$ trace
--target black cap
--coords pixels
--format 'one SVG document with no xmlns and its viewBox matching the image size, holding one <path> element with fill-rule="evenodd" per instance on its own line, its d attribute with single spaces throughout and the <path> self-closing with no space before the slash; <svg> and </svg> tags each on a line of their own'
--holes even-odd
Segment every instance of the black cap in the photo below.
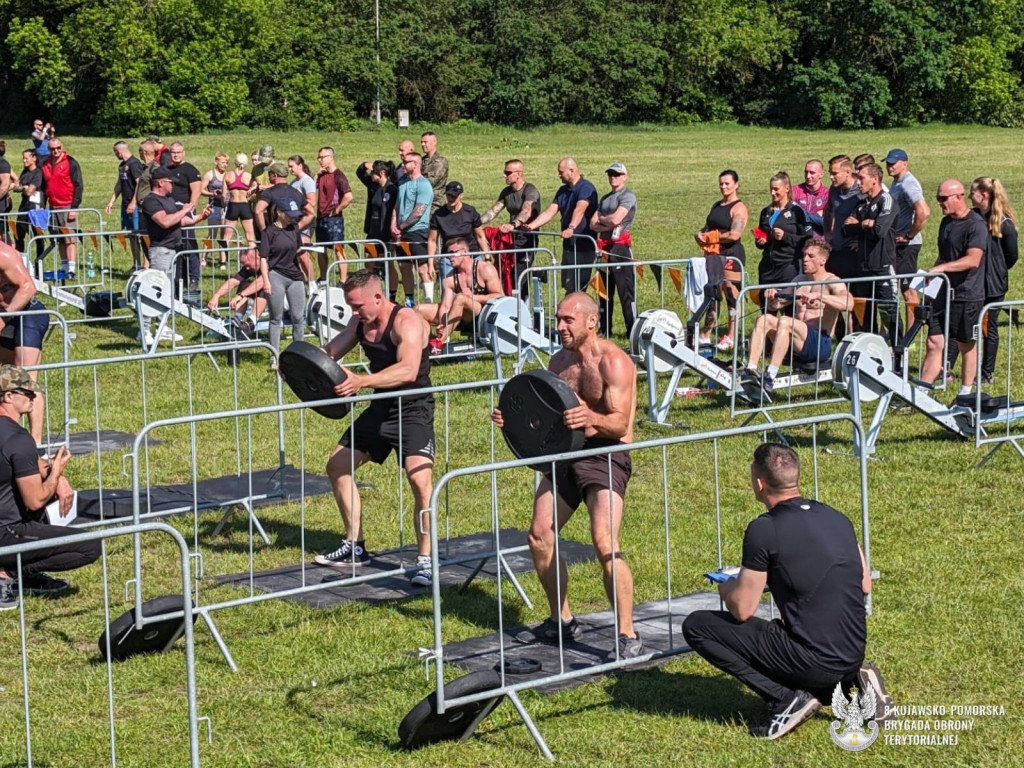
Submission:
<svg viewBox="0 0 1024 768">
<path fill-rule="evenodd" d="M 445 193 L 446 197 L 457 197 L 465 192 L 463 186 L 459 181 L 452 181 L 447 184 L 445 188 Z"/>
</svg>

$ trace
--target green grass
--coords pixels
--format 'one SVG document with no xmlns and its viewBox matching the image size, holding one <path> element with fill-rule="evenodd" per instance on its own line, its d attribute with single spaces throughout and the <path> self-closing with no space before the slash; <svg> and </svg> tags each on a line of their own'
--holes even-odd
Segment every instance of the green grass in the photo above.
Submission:
<svg viewBox="0 0 1024 768">
<path fill-rule="evenodd" d="M 880 663 L 899 704 L 1004 704 L 1005 718 L 982 718 L 950 749 L 877 745 L 849 759 L 830 741 L 825 714 L 776 745 L 754 742 L 741 726 L 764 716 L 757 698 L 697 658 L 677 660 L 656 671 L 631 673 L 549 697 L 528 693 L 522 698 L 557 757 L 581 765 L 824 765 L 850 759 L 869 765 L 1015 765 L 1023 744 L 1020 714 L 1021 621 L 1020 461 L 1006 448 L 982 470 L 973 470 L 982 453 L 918 416 L 890 416 L 869 471 L 873 566 L 881 571 L 869 626 L 869 655 Z M 215 620 L 241 669 L 232 675 L 201 620 L 196 627 L 199 713 L 212 719 L 213 744 L 201 744 L 203 766 L 382 765 L 521 765 L 539 760 L 533 742 L 510 705 L 501 707 L 466 745 L 445 744 L 407 755 L 397 749 L 396 727 L 404 713 L 433 687 L 409 652 L 432 641 L 431 602 L 423 598 L 379 605 L 348 604 L 327 612 L 277 600 L 216 613 Z M 929 196 L 945 176 L 999 175 L 1015 202 L 1024 199 L 1023 132 L 950 126 L 872 133 L 812 133 L 732 127 L 605 129 L 564 127 L 527 131 L 462 125 L 440 133 L 441 146 L 471 203 L 484 210 L 500 189 L 503 160 L 519 156 L 547 202 L 557 186 L 556 160 L 570 153 L 603 191 L 603 168 L 616 159 L 626 163 L 640 201 L 636 228 L 637 254 L 646 259 L 691 256 L 691 238 L 717 195 L 716 174 L 728 166 L 740 171 L 744 199 L 755 213 L 766 201 L 767 177 L 782 167 L 798 176 L 806 158 L 904 147 Z M 105 668 L 95 644 L 103 628 L 102 571 L 96 565 L 72 575 L 76 592 L 59 600 L 28 599 L 26 616 L 34 763 L 53 766 L 95 766 L 109 763 Z M 146 421 L 233 407 L 236 375 L 240 404 L 251 407 L 276 401 L 265 355 L 252 353 L 235 370 L 197 357 L 189 374 L 183 362 L 146 364 L 146 419 L 142 417 L 140 367 L 97 368 L 99 419 L 104 427 L 136 433 Z M 187 765 L 183 653 L 180 647 L 164 656 L 134 659 L 113 669 L 118 766 Z M 715 481 L 710 443 L 673 447 L 664 454 L 673 593 L 704 589 L 700 573 L 715 565 Z M 236 454 L 234 420 L 197 426 L 195 459 L 188 427 L 156 430 L 148 464 L 154 484 L 222 474 L 248 462 L 248 433 L 252 429 L 254 466 L 271 467 L 277 460 L 275 416 L 238 421 L 243 453 Z M 665 591 L 665 504 L 662 452 L 636 453 L 622 543 L 633 567 L 638 601 L 661 599 Z M 320 144 L 333 143 L 347 173 L 362 159 L 391 155 L 402 134 L 389 130 L 332 136 L 240 134 L 187 137 L 188 158 L 203 171 L 215 151 L 247 151 L 269 140 L 283 157 L 298 151 L 311 159 Z M 216 585 L 212 576 L 247 570 L 251 548 L 243 516 L 214 538 L 215 513 L 172 522 L 189 540 L 198 535 L 204 557 L 203 602 L 230 600 L 245 593 Z M 759 511 L 747 487 L 752 437 L 720 441 L 718 451 L 725 560 L 737 561 L 744 526 Z M 0 664 L 0 766 L 25 762 L 18 619 L 9 613 L 0 620 L 0 640 L 8 650 Z M 490 393 L 478 391 L 450 402 L 450 438 L 438 437 L 452 467 L 481 463 L 491 457 Z M 404 492 L 406 541 L 412 540 L 409 494 L 392 462 L 360 472 L 376 486 L 362 496 L 371 549 L 397 545 L 399 496 Z M 466 595 L 444 590 L 445 640 L 460 640 L 494 630 L 496 586 L 481 580 Z M 301 561 L 300 510 L 294 503 L 259 510 L 273 544 L 252 546 L 253 566 L 262 569 Z M 292 413 L 285 418 L 285 459 L 319 473 L 341 425 Z M 445 508 L 453 536 L 489 528 L 490 482 L 478 477 L 452 483 Z M 84 165 L 87 205 L 104 206 L 117 168 L 107 140 L 65 136 L 66 146 Z M 821 498 L 858 519 L 859 494 L 855 461 L 817 452 Z M 75 326 L 74 359 L 109 356 L 133 347 L 131 322 Z M 144 539 L 145 597 L 176 591 L 175 551 L 164 536 Z M 669 420 L 695 432 L 735 426 L 722 399 L 699 397 L 674 404 Z M 525 528 L 530 518 L 531 474 L 519 471 L 499 476 L 501 525 Z M 306 553 L 335 544 L 340 527 L 332 499 L 314 498 L 305 504 Z M 112 613 L 124 611 L 121 584 L 133 574 L 130 541 L 116 538 L 107 544 Z M 596 565 L 571 569 L 573 606 L 582 613 L 606 608 Z M 94 371 L 85 368 L 71 378 L 72 413 L 82 419 L 76 429 L 93 429 Z M 434 368 L 436 384 L 492 378 L 493 364 L 481 361 Z M 78 487 L 95 486 L 97 458 L 79 455 L 72 463 L 72 480 Z M 125 487 L 119 452 L 101 456 L 104 487 Z M 527 610 L 505 589 L 506 622 L 538 622 L 544 612 Z M 850 430 L 833 426 L 818 433 L 818 446 L 848 447 Z M 788 432 L 809 468 L 812 457 L 809 430 Z M 679 433 L 639 420 L 637 441 Z M 936 212 L 925 233 L 924 265 L 935 257 Z M 357 186 L 348 232 L 360 230 L 363 196 Z M 565 529 L 568 536 L 586 542 L 588 525 L 578 517 Z M 521 579 L 536 606 L 544 602 L 535 576 Z M 654 284 L 649 274 L 642 286 L 642 307 L 654 304 Z M 123 280 L 128 264 L 118 250 L 117 275 Z M 1021 297 L 1021 279 L 1014 273 L 1011 297 Z M 499 458 L 508 456 L 499 436 L 494 449 Z M 10 161 L 20 145 L 8 138 Z"/>
</svg>

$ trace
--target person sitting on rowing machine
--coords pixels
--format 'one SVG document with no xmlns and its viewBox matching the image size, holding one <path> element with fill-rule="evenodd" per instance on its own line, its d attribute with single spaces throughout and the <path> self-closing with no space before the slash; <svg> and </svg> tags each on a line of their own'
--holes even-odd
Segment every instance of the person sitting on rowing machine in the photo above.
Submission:
<svg viewBox="0 0 1024 768">
<path fill-rule="evenodd" d="M 768 395 L 774 391 L 774 380 L 788 352 L 792 349 L 793 362 L 827 362 L 832 352 L 832 336 L 839 314 L 853 309 L 853 298 L 844 282 L 824 268 L 831 250 L 827 242 L 815 238 L 804 245 L 802 260 L 803 271 L 795 280 L 799 283 L 826 283 L 798 286 L 793 294 L 785 295 L 773 289 L 766 290 L 765 295 L 770 311 L 791 304 L 795 305 L 793 315 L 765 314 L 758 318 L 751 336 L 746 374 L 758 378 L 758 365 L 769 341 L 772 345 L 769 365 L 760 379 L 762 387 Z"/>
</svg>

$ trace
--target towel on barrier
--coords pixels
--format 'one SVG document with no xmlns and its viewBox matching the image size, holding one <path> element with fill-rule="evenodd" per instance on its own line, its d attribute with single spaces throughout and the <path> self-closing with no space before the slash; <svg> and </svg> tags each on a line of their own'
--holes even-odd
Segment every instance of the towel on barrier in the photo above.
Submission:
<svg viewBox="0 0 1024 768">
<path fill-rule="evenodd" d="M 706 259 L 702 257 L 695 257 L 688 260 L 685 287 L 685 299 L 688 309 L 691 314 L 700 309 L 704 299 L 704 287 L 708 280 Z"/>
<path fill-rule="evenodd" d="M 498 227 L 485 227 L 484 232 L 485 237 L 491 250 L 497 252 L 497 266 L 504 295 L 509 296 L 513 295 L 515 286 L 515 271 L 516 263 L 515 254 L 503 253 L 505 249 L 513 249 L 515 245 L 513 232 L 502 233 Z"/>
</svg>

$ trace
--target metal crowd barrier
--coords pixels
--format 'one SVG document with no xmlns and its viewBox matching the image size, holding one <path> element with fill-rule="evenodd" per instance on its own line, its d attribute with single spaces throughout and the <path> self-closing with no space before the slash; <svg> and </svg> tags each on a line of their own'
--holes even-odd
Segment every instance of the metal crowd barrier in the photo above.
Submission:
<svg viewBox="0 0 1024 768">
<path fill-rule="evenodd" d="M 1016 312 L 1024 312 L 1024 300 L 986 303 L 982 309 L 979 322 L 973 331 L 978 350 L 978 368 L 974 408 L 975 444 L 978 448 L 984 445 L 992 447 L 978 465 L 979 468 L 989 461 L 1002 446 L 1009 444 L 1024 458 L 1024 404 L 1020 378 L 1015 371 L 1015 356 L 1020 353 L 1014 347 L 1018 336 L 1017 323 L 1011 320 L 999 341 L 995 372 L 991 388 L 1002 394 L 996 396 L 998 402 L 992 403 L 983 390 L 981 372 L 984 361 L 985 333 L 988 323 L 994 322 L 998 323 L 1000 314 L 1005 311 L 1012 319 Z"/>
<path fill-rule="evenodd" d="M 432 546 L 437 547 L 438 502 L 453 484 L 476 477 L 490 475 L 493 548 L 488 554 L 502 567 L 503 557 L 522 551 L 527 547 L 505 548 L 499 538 L 502 499 L 508 492 L 498 496 L 497 476 L 512 471 L 522 471 L 531 466 L 587 456 L 608 457 L 610 474 L 611 455 L 624 452 L 634 455 L 660 451 L 665 552 L 658 553 L 665 562 L 664 596 L 668 607 L 670 628 L 678 616 L 673 614 L 672 522 L 676 514 L 672 508 L 675 500 L 691 511 L 699 503 L 692 493 L 685 494 L 685 498 L 673 499 L 670 490 L 668 453 L 671 449 L 691 444 L 711 444 L 711 450 L 706 458 L 709 472 L 700 478 L 689 478 L 693 483 L 705 482 L 713 469 L 712 493 L 716 525 L 717 565 L 723 567 L 725 547 L 721 503 L 723 485 L 721 481 L 719 447 L 721 441 L 744 437 L 760 443 L 764 427 L 750 425 L 723 430 L 677 436 L 628 444 L 518 460 L 493 462 L 451 470 L 439 479 L 434 487 L 430 508 L 422 513 L 430 515 Z M 619 658 L 617 648 L 612 661 L 594 665 L 583 665 L 575 655 L 570 663 L 559 642 L 559 666 L 545 674 L 535 673 L 526 680 L 505 673 L 506 656 L 504 602 L 501 578 L 497 583 L 497 617 L 494 623 L 500 638 L 499 687 L 465 696 L 447 696 L 445 685 L 445 641 L 443 604 L 438 564 L 435 559 L 433 585 L 433 644 L 427 657 L 435 666 L 437 713 L 444 714 L 448 709 L 505 695 L 511 700 L 540 749 L 548 759 L 554 759 L 551 752 L 518 696 L 519 692 L 591 675 L 609 673 L 688 651 L 681 635 L 671 631 L 669 648 L 630 659 Z M 804 482 L 806 495 L 829 503 L 819 482 L 818 430 L 822 428 L 849 424 L 854 434 L 863 436 L 863 427 L 848 413 L 778 422 L 779 429 L 810 428 L 811 436 L 804 463 L 805 475 L 810 464 L 813 480 Z M 861 537 L 865 557 L 870 569 L 871 559 L 866 456 L 859 456 L 859 481 Z M 741 543 L 731 536 L 727 548 L 739 558 Z M 560 533 L 556 531 L 555 560 L 559 558 Z M 673 482 L 687 482 L 678 472 L 672 471 Z M 871 604 L 869 595 L 865 601 L 870 614 Z M 618 606 L 613 601 L 612 612 L 616 616 Z M 628 494 L 623 506 L 631 504 Z M 623 520 L 637 519 L 624 514 Z"/>
</svg>

